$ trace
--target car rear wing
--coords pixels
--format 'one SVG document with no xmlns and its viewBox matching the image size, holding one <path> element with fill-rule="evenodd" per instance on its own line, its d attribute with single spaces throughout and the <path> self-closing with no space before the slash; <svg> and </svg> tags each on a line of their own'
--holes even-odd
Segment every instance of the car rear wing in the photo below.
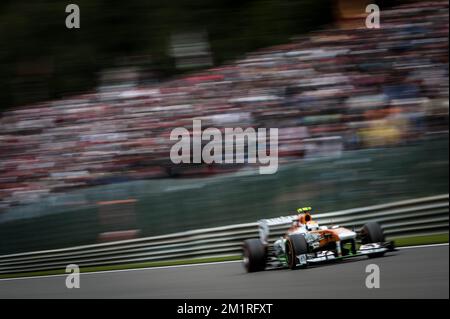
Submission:
<svg viewBox="0 0 450 319">
<path fill-rule="evenodd" d="M 292 215 L 290 216 L 285 216 L 273 218 L 266 219 L 262 219 L 258 221 L 259 236 L 261 241 L 266 244 L 285 234 L 287 230 L 291 227 L 293 222 L 299 215 Z"/>
</svg>

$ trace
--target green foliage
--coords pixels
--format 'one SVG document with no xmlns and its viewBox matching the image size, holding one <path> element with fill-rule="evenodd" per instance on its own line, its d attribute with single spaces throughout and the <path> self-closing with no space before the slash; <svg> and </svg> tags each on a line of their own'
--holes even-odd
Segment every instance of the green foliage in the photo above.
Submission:
<svg viewBox="0 0 450 319">
<path fill-rule="evenodd" d="M 101 0 L 94 1 L 77 0 L 81 14 L 81 29 L 69 29 L 65 28 L 65 6 L 69 3 L 53 0 L 18 1 L 1 1 L 0 6 L 0 109 L 7 107 L 84 91 L 95 87 L 98 71 L 116 65 L 125 57 L 138 56 L 151 56 L 153 68 L 164 78 L 177 73 L 173 59 L 169 56 L 169 43 L 170 35 L 179 31 L 204 30 L 208 32 L 215 65 L 257 48 L 285 42 L 292 36 L 315 28 L 332 20 L 331 0 L 304 0 L 300 1 L 286 0 L 217 0 L 213 1 L 205 0 L 150 1 L 134 0 L 121 1 Z"/>
</svg>

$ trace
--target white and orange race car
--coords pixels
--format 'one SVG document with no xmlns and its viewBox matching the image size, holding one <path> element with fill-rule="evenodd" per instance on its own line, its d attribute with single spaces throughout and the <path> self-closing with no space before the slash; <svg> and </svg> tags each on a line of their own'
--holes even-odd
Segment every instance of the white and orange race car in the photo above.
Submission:
<svg viewBox="0 0 450 319">
<path fill-rule="evenodd" d="M 299 215 L 259 220 L 259 232 L 260 238 L 245 240 L 243 246 L 243 259 L 245 268 L 249 272 L 260 271 L 271 268 L 283 268 L 287 267 L 291 269 L 305 268 L 310 264 L 366 255 L 370 258 L 383 256 L 386 252 L 396 250 L 393 242 L 386 242 L 383 230 L 377 222 L 368 222 L 358 231 L 352 230 L 336 225 L 328 227 L 319 225 L 311 218 L 311 207 L 297 209 Z M 283 236 L 273 239 L 272 232 L 276 233 L 284 229 L 285 232 Z"/>
</svg>

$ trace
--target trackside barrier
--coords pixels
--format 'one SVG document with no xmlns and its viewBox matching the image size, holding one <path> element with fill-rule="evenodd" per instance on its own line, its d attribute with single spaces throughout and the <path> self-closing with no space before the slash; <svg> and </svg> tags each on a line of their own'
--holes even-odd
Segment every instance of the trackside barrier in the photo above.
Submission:
<svg viewBox="0 0 450 319">
<path fill-rule="evenodd" d="M 60 269 L 64 269 L 68 264 L 75 263 L 81 267 L 100 266 L 158 261 L 225 256 L 235 256 L 240 254 L 243 240 L 258 237 L 258 222 L 195 230 L 165 235 L 129 240 L 51 250 L 14 254 L 0 256 L 0 274 Z M 419 235 L 448 232 L 449 212 L 449 194 L 441 195 L 402 201 L 367 207 L 358 208 L 314 215 L 315 220 L 320 224 L 328 225 L 333 224 L 358 229 L 365 223 L 369 221 L 378 221 L 383 226 L 387 237 Z M 288 224 L 272 226 L 269 240 L 273 240 L 284 233 Z"/>
</svg>

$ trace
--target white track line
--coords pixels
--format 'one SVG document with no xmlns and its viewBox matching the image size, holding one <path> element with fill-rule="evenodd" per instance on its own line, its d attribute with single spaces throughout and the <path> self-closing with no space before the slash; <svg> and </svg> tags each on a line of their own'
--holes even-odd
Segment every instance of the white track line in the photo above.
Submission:
<svg viewBox="0 0 450 319">
<path fill-rule="evenodd" d="M 423 245 L 410 246 L 398 247 L 397 249 L 403 250 L 404 249 L 422 248 L 437 247 L 443 246 L 447 246 L 450 244 L 448 243 L 443 243 L 439 244 L 435 244 Z"/>
<path fill-rule="evenodd" d="M 183 265 L 163 266 L 152 267 L 138 268 L 129 269 L 113 270 L 101 271 L 87 272 L 83 272 L 79 275 L 90 275 L 95 274 L 114 273 L 120 272 L 141 271 L 146 270 L 167 269 L 176 268 L 204 266 L 215 265 L 233 263 L 240 263 L 242 260 L 233 260 L 235 261 L 211 262 L 207 263 L 187 264 Z M 69 274 L 56 274 L 54 275 L 46 275 L 40 276 L 24 277 L 10 278 L 0 279 L 0 281 L 24 280 L 29 279 L 36 279 L 56 277 L 65 277 Z M 398 247 L 397 249 L 403 250 L 404 249 L 427 248 L 444 246 L 448 246 L 450 243 L 441 243 L 443 244 L 438 244 L 422 245 L 414 246 Z"/>
<path fill-rule="evenodd" d="M 137 268 L 127 269 L 111 270 L 101 271 L 85 272 L 81 272 L 80 275 L 102 274 L 107 273 L 127 272 L 132 271 L 137 271 L 159 269 L 165 269 L 178 268 L 187 267 L 202 266 L 222 264 L 243 262 L 240 260 L 234 260 L 232 261 L 213 262 L 203 263 L 197 263 L 180 265 L 164 266 L 149 267 Z M 8 278 L 0 279 L 0 283 L 2 281 L 16 280 L 45 278 L 56 277 L 66 276 L 69 274 L 57 274 L 53 275 L 49 275 L 22 277 L 12 278 Z"/>
</svg>

